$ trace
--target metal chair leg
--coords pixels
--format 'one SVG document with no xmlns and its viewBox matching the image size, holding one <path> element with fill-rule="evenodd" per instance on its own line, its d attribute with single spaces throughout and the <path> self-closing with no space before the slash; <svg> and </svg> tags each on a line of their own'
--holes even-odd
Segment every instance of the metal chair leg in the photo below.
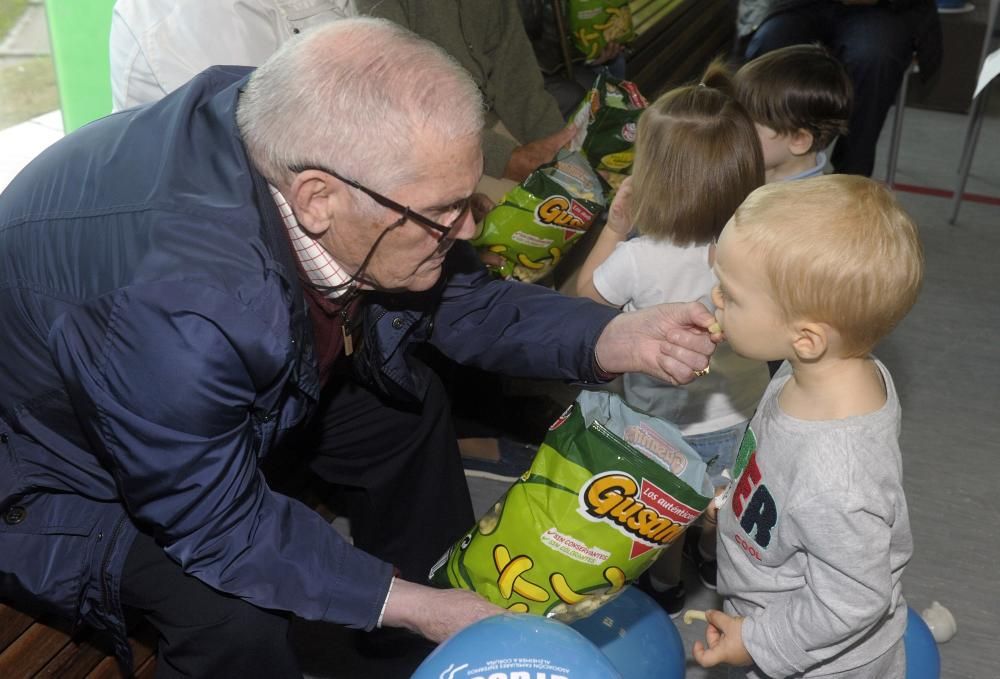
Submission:
<svg viewBox="0 0 1000 679">
<path fill-rule="evenodd" d="M 904 73 L 897 96 L 891 133 L 886 176 L 886 183 L 890 189 L 895 189 L 895 179 L 901 136 L 904 111 L 910 74 L 915 69 L 912 63 Z"/>
<path fill-rule="evenodd" d="M 987 87 L 974 102 L 970 117 L 969 125 L 966 136 L 966 141 L 962 153 L 957 184 L 952 203 L 952 210 L 948 222 L 953 225 L 955 224 L 965 189 L 979 135 L 985 115 L 986 103 L 989 93 L 989 87 Z"/>
</svg>

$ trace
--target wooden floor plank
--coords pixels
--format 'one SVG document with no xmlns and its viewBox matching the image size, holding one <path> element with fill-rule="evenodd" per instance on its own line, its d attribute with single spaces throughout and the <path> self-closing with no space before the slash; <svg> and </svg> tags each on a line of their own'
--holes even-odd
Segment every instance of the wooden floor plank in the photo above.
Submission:
<svg viewBox="0 0 1000 679">
<path fill-rule="evenodd" d="M 92 640 L 92 635 L 85 635 L 78 640 L 72 640 L 56 655 L 49 662 L 38 674 L 38 677 L 58 677 L 58 679 L 84 679 L 108 654 L 108 649 L 102 646 L 95 645 Z"/>
<path fill-rule="evenodd" d="M 155 655 L 151 655 L 146 659 L 147 660 L 136 667 L 135 674 L 135 679 L 151 679 L 155 676 L 156 662 Z"/>
<path fill-rule="evenodd" d="M 35 676 L 57 654 L 70 642 L 70 636 L 65 632 L 37 621 L 27 629 L 0 654 L 0 677 L 7 679 L 28 679 Z"/>
<path fill-rule="evenodd" d="M 148 676 L 152 676 L 152 668 L 145 667 L 150 664 L 155 664 L 155 657 L 156 639 L 155 630 L 147 625 L 141 625 L 137 631 L 135 636 L 128 639 L 133 655 L 133 664 L 138 675 L 138 668 L 145 668 Z M 109 656 L 96 665 L 91 672 L 85 675 L 86 679 L 123 679 L 118 664 L 114 657 Z"/>
<path fill-rule="evenodd" d="M 34 620 L 31 616 L 23 613 L 5 604 L 0 604 L 0 654 L 26 630 L 33 624 Z"/>
</svg>

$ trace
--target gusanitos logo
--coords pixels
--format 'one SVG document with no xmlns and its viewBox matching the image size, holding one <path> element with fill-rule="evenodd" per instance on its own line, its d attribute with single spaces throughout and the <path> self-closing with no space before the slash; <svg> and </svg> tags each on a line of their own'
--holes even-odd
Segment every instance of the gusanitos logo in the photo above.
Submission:
<svg viewBox="0 0 1000 679">
<path fill-rule="evenodd" d="M 682 533 L 687 524 L 699 516 L 697 511 L 679 502 L 657 486 L 644 479 L 641 484 L 628 474 L 616 471 L 592 477 L 581 489 L 579 496 L 581 513 L 592 521 L 610 523 L 613 528 L 633 539 L 632 558 L 652 549 L 670 544 Z"/>
<path fill-rule="evenodd" d="M 548 198 L 538 205 L 535 211 L 535 217 L 538 222 L 545 225 L 551 225 L 576 229 L 585 229 L 594 218 L 593 213 L 581 204 L 564 196 L 556 195 Z"/>
</svg>

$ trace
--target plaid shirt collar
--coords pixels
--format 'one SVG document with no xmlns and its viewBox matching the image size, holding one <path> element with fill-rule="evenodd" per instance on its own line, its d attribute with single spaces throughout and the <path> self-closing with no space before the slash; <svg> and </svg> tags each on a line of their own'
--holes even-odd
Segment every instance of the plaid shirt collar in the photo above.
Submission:
<svg viewBox="0 0 1000 679">
<path fill-rule="evenodd" d="M 288 202 L 277 188 L 269 184 L 269 188 L 287 229 L 294 250 L 310 282 L 321 287 L 332 287 L 346 284 L 350 279 L 350 274 L 341 267 L 322 246 L 313 239 L 299 224 Z M 347 293 L 351 288 L 346 287 L 326 294 L 327 298 L 336 299 Z"/>
</svg>

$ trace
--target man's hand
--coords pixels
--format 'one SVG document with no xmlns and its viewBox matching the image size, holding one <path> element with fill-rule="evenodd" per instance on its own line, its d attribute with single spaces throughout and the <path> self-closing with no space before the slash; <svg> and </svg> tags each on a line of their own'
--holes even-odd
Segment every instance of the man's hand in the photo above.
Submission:
<svg viewBox="0 0 1000 679">
<path fill-rule="evenodd" d="M 708 328 L 716 323 L 714 316 L 699 302 L 663 304 L 636 311 L 620 314 L 607 325 L 598 339 L 595 350 L 598 363 L 603 370 L 613 373 L 641 372 L 672 384 L 686 384 L 695 378 L 694 371 L 705 369 L 716 344 L 722 340 L 721 333 L 710 333 Z"/>
<path fill-rule="evenodd" d="M 625 49 L 622 44 L 613 41 L 605 44 L 600 54 L 586 63 L 596 65 L 604 64 L 613 60 L 619 56 Z"/>
<path fill-rule="evenodd" d="M 559 150 L 575 136 L 577 129 L 575 125 L 570 125 L 551 135 L 515 148 L 505 168 L 504 177 L 519 182 L 523 180 L 538 167 L 553 160 Z"/>
<path fill-rule="evenodd" d="M 439 643 L 465 627 L 484 618 L 503 613 L 504 609 L 492 604 L 476 593 L 459 589 L 437 589 L 396 578 L 387 601 L 382 626 L 403 627 L 421 635 L 430 640 Z"/>
<path fill-rule="evenodd" d="M 496 205 L 490 197 L 483 193 L 473 193 L 470 197 L 470 209 L 474 220 L 478 225 L 485 217 Z M 481 261 L 488 267 L 498 267 L 502 266 L 504 259 L 502 255 L 492 251 L 485 246 L 478 249 L 478 254 Z"/>
<path fill-rule="evenodd" d="M 753 659 L 744 646 L 741 635 L 743 618 L 730 616 L 722 612 L 714 610 L 710 610 L 705 612 L 708 625 L 706 632 L 707 647 L 700 641 L 695 642 L 693 648 L 694 659 L 703 667 L 712 667 L 723 663 L 736 666 L 748 666 L 753 663 Z"/>
</svg>

